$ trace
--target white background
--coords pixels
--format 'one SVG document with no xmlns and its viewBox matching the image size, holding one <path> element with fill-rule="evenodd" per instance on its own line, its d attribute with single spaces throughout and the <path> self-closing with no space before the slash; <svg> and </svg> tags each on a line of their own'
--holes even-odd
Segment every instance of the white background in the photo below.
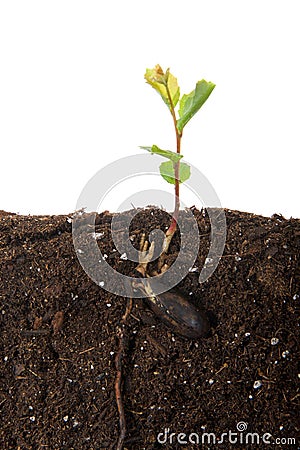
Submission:
<svg viewBox="0 0 300 450">
<path fill-rule="evenodd" d="M 122 1 L 26 1 L 0 2 L 0 110 L 1 194 L 0 209 L 27 214 L 60 214 L 74 211 L 77 199 L 84 185 L 95 172 L 114 160 L 140 152 L 139 145 L 157 144 L 162 148 L 174 150 L 174 138 L 171 118 L 165 105 L 143 77 L 146 68 L 159 64 L 176 75 L 184 93 L 191 92 L 197 80 L 204 78 L 217 85 L 207 103 L 185 128 L 181 151 L 186 159 L 204 173 L 216 190 L 224 207 L 266 215 L 281 213 L 286 217 L 300 217 L 299 187 L 299 124 L 300 90 L 299 46 L 300 40 L 299 1 L 254 0 L 198 1 L 184 0 Z M 116 210 L 126 195 L 144 187 L 139 180 L 111 193 L 105 209 Z M 168 191 L 169 187 L 162 180 L 160 187 Z M 196 203 L 187 196 L 187 203 Z"/>
</svg>

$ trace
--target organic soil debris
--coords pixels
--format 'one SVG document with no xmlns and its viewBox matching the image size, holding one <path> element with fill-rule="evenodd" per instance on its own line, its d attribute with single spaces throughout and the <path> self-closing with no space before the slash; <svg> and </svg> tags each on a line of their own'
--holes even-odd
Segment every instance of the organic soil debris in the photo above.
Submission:
<svg viewBox="0 0 300 450">
<path fill-rule="evenodd" d="M 123 361 L 123 398 L 127 429 L 125 449 L 193 448 L 193 444 L 158 444 L 157 435 L 168 428 L 175 433 L 214 433 L 219 437 L 242 421 L 248 424 L 248 430 L 260 434 L 269 433 L 276 437 L 298 437 L 299 378 L 297 364 L 299 360 L 300 219 L 286 219 L 279 215 L 268 218 L 247 213 L 226 210 L 227 232 L 225 251 L 215 272 L 204 284 L 198 284 L 199 274 L 207 257 L 210 241 L 210 223 L 206 212 L 191 208 L 199 226 L 200 242 L 199 254 L 193 267 L 199 270 L 189 273 L 179 286 L 196 306 L 207 312 L 211 326 L 211 335 L 196 342 L 176 336 L 147 308 L 142 299 L 135 299 L 132 312 L 127 319 L 129 341 Z M 89 278 L 80 266 L 73 246 L 71 214 L 58 216 L 21 216 L 1 211 L 0 216 L 0 361 L 0 449 L 88 449 L 115 448 L 119 433 L 119 418 L 114 392 L 116 372 L 115 356 L 119 346 L 116 332 L 126 308 L 126 299 L 108 293 Z M 137 263 L 121 258 L 110 236 L 111 213 L 97 214 L 96 227 L 90 231 L 102 234 L 97 242 L 108 263 L 119 271 L 129 276 Z M 138 211 L 132 222 L 128 233 L 137 249 L 142 232 L 148 234 L 155 228 L 166 229 L 171 215 L 153 208 Z M 174 261 L 179 250 L 180 236 L 175 233 L 168 254 L 168 265 Z M 89 224 L 90 214 L 81 213 L 83 223 Z M 238 448 L 227 443 L 226 448 Z M 122 214 L 134 215 L 137 211 Z"/>
</svg>

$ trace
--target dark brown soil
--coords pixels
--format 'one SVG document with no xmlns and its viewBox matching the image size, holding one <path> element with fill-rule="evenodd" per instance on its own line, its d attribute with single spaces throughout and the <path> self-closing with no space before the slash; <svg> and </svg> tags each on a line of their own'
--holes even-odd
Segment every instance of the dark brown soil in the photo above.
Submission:
<svg viewBox="0 0 300 450">
<path fill-rule="evenodd" d="M 179 284 L 182 291 L 188 295 L 193 303 L 207 312 L 211 325 L 210 335 L 196 342 L 179 337 L 159 321 L 141 300 L 136 300 L 128 322 L 124 371 L 124 402 L 128 428 L 126 449 L 186 448 L 249 448 L 244 442 L 233 444 L 224 438 L 225 444 L 207 445 L 178 444 L 178 434 L 197 433 L 200 439 L 203 433 L 215 433 L 217 440 L 224 433 L 237 432 L 237 423 L 246 422 L 247 432 L 272 434 L 275 438 L 298 438 L 299 372 L 297 365 L 299 358 L 299 321 L 298 310 L 300 290 L 300 219 L 287 220 L 278 214 L 268 218 L 226 209 L 227 239 L 224 254 L 214 274 L 201 286 L 198 282 L 199 272 L 192 272 Z M 0 449 L 49 449 L 70 450 L 115 448 L 119 432 L 119 418 L 115 402 L 114 385 L 116 372 L 114 359 L 118 344 L 116 331 L 126 307 L 126 299 L 110 294 L 90 280 L 78 262 L 73 245 L 71 216 L 20 216 L 1 211 L 0 216 L 0 324 L 1 328 L 0 345 Z M 135 263 L 121 259 L 110 237 L 111 215 L 106 212 L 98 215 L 96 232 L 105 233 L 99 243 L 111 266 L 130 276 Z M 159 227 L 164 230 L 169 221 L 168 215 L 154 208 L 140 211 L 132 222 L 131 229 L 136 246 L 141 233 Z M 201 270 L 209 248 L 210 224 L 206 212 L 193 209 L 200 230 L 201 244 L 196 266 Z M 166 427 L 176 434 L 164 444 L 158 442 L 157 437 Z M 179 248 L 179 237 L 175 236 L 170 249 L 170 263 L 175 258 Z M 284 448 L 282 444 L 269 445 L 261 443 L 250 448 Z M 89 221 L 89 215 L 83 214 L 82 221 Z M 297 448 L 295 443 L 288 448 Z"/>
</svg>

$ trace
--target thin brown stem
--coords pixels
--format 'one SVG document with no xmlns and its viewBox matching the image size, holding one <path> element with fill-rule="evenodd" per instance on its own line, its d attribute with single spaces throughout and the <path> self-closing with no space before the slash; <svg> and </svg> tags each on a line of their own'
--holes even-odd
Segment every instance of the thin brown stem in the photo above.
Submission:
<svg viewBox="0 0 300 450">
<path fill-rule="evenodd" d="M 166 237 L 163 250 L 162 257 L 159 264 L 159 271 L 163 263 L 163 256 L 168 250 L 170 243 L 175 232 L 177 227 L 177 223 L 179 214 L 180 204 L 180 192 L 179 188 L 180 184 L 179 182 L 180 174 L 180 161 L 177 161 L 174 165 L 175 189 L 175 202 L 174 211 L 172 217 L 171 223 L 166 233 Z M 177 126 L 177 121 L 175 109 L 171 96 L 167 83 L 166 84 L 166 89 L 168 97 L 170 104 L 170 110 L 173 120 L 175 130 L 176 138 L 176 150 L 177 154 L 181 154 L 181 146 L 182 132 L 179 132 Z"/>
</svg>

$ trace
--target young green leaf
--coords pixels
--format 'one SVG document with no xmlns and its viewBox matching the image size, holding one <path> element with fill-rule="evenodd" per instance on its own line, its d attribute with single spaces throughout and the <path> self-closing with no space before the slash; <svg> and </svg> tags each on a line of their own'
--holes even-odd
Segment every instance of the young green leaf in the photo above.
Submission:
<svg viewBox="0 0 300 450">
<path fill-rule="evenodd" d="M 175 108 L 178 102 L 180 95 L 180 89 L 178 85 L 177 78 L 170 73 L 169 69 L 168 68 L 166 72 L 167 80 L 167 85 L 171 99 L 173 108 Z"/>
<path fill-rule="evenodd" d="M 179 132 L 182 132 L 183 128 L 189 121 L 198 111 L 209 97 L 215 86 L 212 82 L 208 82 L 203 80 L 197 82 L 195 90 L 188 94 L 184 94 L 180 100 L 179 109 L 179 117 L 180 117 L 177 121 L 177 128 Z"/>
<path fill-rule="evenodd" d="M 166 104 L 170 110 L 176 106 L 178 102 L 180 95 L 180 89 L 178 85 L 177 80 L 169 71 L 168 68 L 165 74 L 162 69 L 158 64 L 152 69 L 146 69 L 146 72 L 144 76 L 148 84 L 150 84 L 161 96 L 163 100 Z"/>
<path fill-rule="evenodd" d="M 169 183 L 175 185 L 175 180 L 176 182 L 175 175 L 174 165 L 171 161 L 167 161 L 160 164 L 160 173 L 163 178 Z M 190 167 L 188 164 L 184 163 L 180 163 L 179 174 L 179 183 L 182 183 L 188 179 L 189 179 L 190 175 Z"/>
<path fill-rule="evenodd" d="M 157 154 L 164 157 L 168 159 L 174 163 L 178 162 L 183 156 L 183 155 L 173 152 L 169 150 L 165 150 L 161 149 L 157 146 L 156 145 L 152 145 L 152 147 L 150 147 L 140 146 L 140 148 L 145 150 L 153 154 Z"/>
</svg>

